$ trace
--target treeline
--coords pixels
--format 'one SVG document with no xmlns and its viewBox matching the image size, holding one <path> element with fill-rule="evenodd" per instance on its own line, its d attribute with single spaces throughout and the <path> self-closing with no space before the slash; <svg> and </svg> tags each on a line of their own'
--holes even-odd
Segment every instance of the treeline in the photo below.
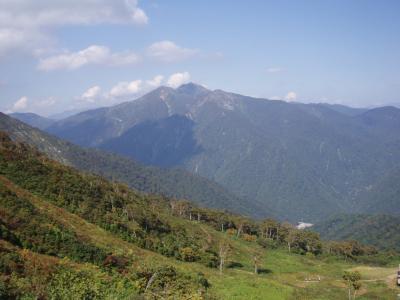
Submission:
<svg viewBox="0 0 400 300">
<path fill-rule="evenodd" d="M 323 239 L 328 240 L 335 240 L 352 239 L 357 240 L 364 244 L 371 245 L 378 248 L 380 250 L 389 250 L 400 251 L 400 217 L 395 215 L 386 215 L 380 214 L 376 215 L 354 214 L 341 214 L 335 216 L 315 225 L 314 230 L 318 231 Z"/>
<path fill-rule="evenodd" d="M 284 247 L 290 252 L 307 255 L 335 256 L 347 260 L 361 260 L 385 264 L 382 258 L 386 255 L 388 259 L 398 255 L 397 253 L 379 252 L 378 249 L 372 246 L 366 245 L 354 240 L 330 241 L 323 241 L 318 233 L 308 230 L 301 230 L 289 223 L 284 222 L 282 223 L 272 219 L 268 219 L 261 221 L 255 221 L 249 218 L 222 211 L 211 210 L 199 207 L 187 201 L 170 201 L 171 213 L 174 215 L 195 222 L 202 222 L 211 226 L 218 231 L 225 232 L 229 237 L 238 238 L 251 242 L 255 242 L 265 248 L 273 248 Z"/>
</svg>

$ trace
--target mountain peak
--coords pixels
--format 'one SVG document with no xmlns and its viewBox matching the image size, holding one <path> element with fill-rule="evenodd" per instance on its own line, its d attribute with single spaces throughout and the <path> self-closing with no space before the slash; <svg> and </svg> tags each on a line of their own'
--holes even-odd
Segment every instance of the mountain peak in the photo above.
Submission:
<svg viewBox="0 0 400 300">
<path fill-rule="evenodd" d="M 144 98 L 151 98 L 156 95 L 161 98 L 166 98 L 168 95 L 176 93 L 174 92 L 176 91 L 172 88 L 167 86 L 161 86 L 151 91 L 143 96 L 141 97 Z"/>
<path fill-rule="evenodd" d="M 202 85 L 191 82 L 179 86 L 176 90 L 179 92 L 190 93 L 201 93 L 208 92 L 210 91 L 203 86 Z"/>
</svg>

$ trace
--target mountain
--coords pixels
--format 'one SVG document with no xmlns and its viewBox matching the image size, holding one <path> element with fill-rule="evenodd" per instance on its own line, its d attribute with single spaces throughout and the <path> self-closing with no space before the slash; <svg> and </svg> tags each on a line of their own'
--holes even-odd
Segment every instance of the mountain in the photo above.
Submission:
<svg viewBox="0 0 400 300">
<path fill-rule="evenodd" d="M 322 238 L 328 240 L 356 240 L 364 244 L 371 245 L 381 249 L 390 249 L 398 251 L 400 250 L 400 216 L 384 215 L 380 214 L 376 215 L 362 215 L 341 215 L 335 216 L 313 226 L 312 230 L 319 232 Z"/>
<path fill-rule="evenodd" d="M 365 191 L 359 195 L 359 202 L 363 202 L 365 206 L 364 212 L 371 214 L 378 213 L 383 214 L 400 215 L 399 198 L 400 200 L 400 168 L 395 168 L 387 173 L 387 174 L 378 180 L 373 184 Z"/>
<path fill-rule="evenodd" d="M 374 249 L 355 243 L 339 242 L 330 245 L 330 252 L 325 252 L 326 246 L 315 233 L 296 229 L 292 226 L 271 220 L 259 222 L 237 215 L 202 208 L 185 201 L 178 201 L 155 195 L 145 195 L 130 189 L 126 185 L 108 181 L 103 178 L 85 173 L 51 160 L 27 144 L 12 141 L 7 134 L 0 132 L 0 298 L 5 299 L 200 299 L 341 299 L 347 296 L 347 285 L 339 284 L 345 271 L 357 270 L 363 278 L 371 279 L 363 282 L 363 299 L 392 299 L 398 293 L 390 280 L 394 274 L 398 256 L 387 253 L 378 253 Z M 369 266 L 361 262 L 369 260 Z M 379 269 L 370 264 L 379 264 Z"/>
<path fill-rule="evenodd" d="M 79 109 L 71 109 L 73 110 L 68 110 L 58 113 L 53 114 L 48 117 L 54 120 L 61 120 L 79 113 L 85 110 Z"/>
<path fill-rule="evenodd" d="M 50 126 L 56 120 L 52 119 L 43 117 L 33 113 L 11 113 L 10 116 L 23 122 L 30 125 L 30 126 L 41 129 L 44 129 Z"/>
<path fill-rule="evenodd" d="M 179 169 L 168 169 L 153 167 L 147 167 L 130 159 L 94 149 L 87 149 L 77 146 L 29 126 L 6 115 L 0 113 L 0 130 L 7 132 L 14 139 L 25 142 L 36 147 L 53 159 L 65 164 L 75 167 L 83 171 L 90 172 L 101 175 L 107 178 L 127 183 L 131 187 L 147 193 L 163 194 L 163 195 L 180 199 L 188 199 L 208 207 L 212 207 L 221 209 L 225 209 L 259 217 L 260 218 L 268 215 L 268 211 L 259 206 L 247 207 L 245 201 L 225 189 L 219 185 L 205 178 L 191 174 L 186 171 Z"/>
<path fill-rule="evenodd" d="M 340 113 L 350 116 L 354 116 L 359 115 L 367 111 L 369 110 L 365 108 L 357 108 L 349 107 L 344 105 L 338 104 L 333 104 L 321 103 L 321 105 L 325 106 Z"/>
<path fill-rule="evenodd" d="M 369 110 L 364 113 L 357 116 L 357 117 L 369 130 L 377 135 L 383 135 L 379 138 L 390 140 L 400 141 L 400 109 L 396 108 L 392 106 L 386 106 Z"/>
<path fill-rule="evenodd" d="M 278 218 L 283 220 L 314 222 L 336 213 L 361 211 L 367 207 L 359 197 L 379 179 L 386 175 L 394 167 L 400 165 L 400 140 L 397 128 L 399 109 L 391 107 L 366 111 L 333 107 L 322 104 L 303 104 L 254 98 L 218 90 L 212 91 L 191 82 L 176 89 L 161 87 L 138 99 L 111 107 L 87 111 L 57 122 L 47 129 L 51 133 L 81 145 L 107 149 L 151 165 L 184 168 L 190 172 L 215 181 L 247 201 L 246 206 L 251 207 L 259 202 Z"/>
<path fill-rule="evenodd" d="M 111 139 L 101 145 L 101 148 L 125 155 L 126 156 L 137 159 L 146 164 L 167 167 L 171 167 L 182 164 L 187 159 L 200 152 L 202 148 L 198 146 L 193 133 L 194 122 L 190 119 L 184 116 L 174 115 L 157 121 L 145 121 L 129 129 L 117 138 Z"/>
</svg>

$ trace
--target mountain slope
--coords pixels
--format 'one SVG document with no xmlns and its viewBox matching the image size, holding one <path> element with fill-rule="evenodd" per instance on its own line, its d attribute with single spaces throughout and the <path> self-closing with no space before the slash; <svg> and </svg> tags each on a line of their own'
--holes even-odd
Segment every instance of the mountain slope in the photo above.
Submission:
<svg viewBox="0 0 400 300">
<path fill-rule="evenodd" d="M 40 131 L 12 118 L 0 113 L 0 130 L 7 132 L 15 139 L 25 142 L 36 147 L 50 157 L 62 163 L 73 166 L 81 170 L 101 175 L 111 179 L 126 183 L 130 186 L 144 192 L 160 194 L 181 199 L 189 199 L 205 206 L 223 209 L 227 209 L 245 214 L 262 217 L 268 214 L 268 211 L 264 210 L 259 207 L 246 207 L 244 201 L 213 182 L 199 176 L 195 176 L 183 170 L 175 169 L 162 169 L 154 167 L 146 167 L 132 160 L 97 150 L 93 149 L 85 149 L 64 141 Z"/>
<path fill-rule="evenodd" d="M 311 228 L 320 233 L 322 238 L 328 240 L 356 240 L 362 243 L 374 246 L 380 249 L 393 249 L 399 251 L 400 249 L 400 216 L 380 215 L 339 215 L 317 224 Z"/>
<path fill-rule="evenodd" d="M 350 116 L 357 116 L 369 110 L 365 108 L 357 108 L 349 107 L 344 105 L 336 104 L 331 104 L 323 103 L 321 104 L 331 109 L 343 114 Z"/>
<path fill-rule="evenodd" d="M 335 213 L 362 211 L 368 205 L 359 198 L 375 181 L 384 176 L 395 166 L 400 164 L 400 145 L 397 127 L 393 127 L 390 134 L 385 134 L 390 123 L 396 126 L 400 110 L 393 107 L 386 108 L 383 115 L 378 110 L 366 111 L 333 107 L 322 104 L 302 104 L 253 98 L 218 90 L 212 91 L 194 84 L 188 84 L 176 89 L 161 87 L 136 100 L 111 107 L 84 112 L 56 123 L 48 129 L 52 133 L 80 144 L 104 148 L 137 159 L 144 163 L 160 166 L 177 166 L 215 181 L 247 201 L 248 208 L 261 203 L 278 218 L 294 221 L 304 220 L 313 222 Z M 370 114 L 383 122 L 371 122 Z"/>
<path fill-rule="evenodd" d="M 188 158 L 198 153 L 202 150 L 197 144 L 193 132 L 194 122 L 184 116 L 174 115 L 170 117 L 156 121 L 149 121 L 143 122 L 129 129 L 118 138 L 112 139 L 101 145 L 101 148 L 115 152 L 138 160 L 149 165 L 156 165 L 164 167 L 169 167 L 182 164 Z"/>
<path fill-rule="evenodd" d="M 55 122 L 55 120 L 43 117 L 33 113 L 11 113 L 10 116 L 23 122 L 31 126 L 36 128 L 43 129 L 47 128 Z"/>
<path fill-rule="evenodd" d="M 297 230 L 290 226 L 269 220 L 263 223 L 230 214 L 200 208 L 185 202 L 172 201 L 163 197 L 143 195 L 121 184 L 108 182 L 102 178 L 82 173 L 51 160 L 27 145 L 13 142 L 7 135 L 0 132 L 0 294 L 2 298 L 81 299 L 130 299 L 134 298 L 153 299 L 283 299 L 340 299 L 347 295 L 346 287 L 338 284 L 344 271 L 357 267 L 369 281 L 363 282 L 363 299 L 393 299 L 396 293 L 395 288 L 385 281 L 390 274 L 394 274 L 394 268 L 371 268 L 357 263 L 357 256 L 365 254 L 362 245 L 356 245 L 358 250 L 350 263 L 326 253 L 328 259 L 319 256 L 323 248 L 317 234 Z M 220 272 L 216 267 L 222 255 L 226 261 Z M 286 251 L 286 241 L 293 243 L 291 252 Z M 309 285 L 310 278 L 318 278 L 318 283 Z M 264 238 L 268 229 L 272 234 L 269 239 Z M 366 255 L 370 260 L 374 260 L 375 255 Z M 376 280 L 383 281 L 377 286 Z M 379 270 L 379 276 L 373 274 Z M 200 218 L 192 219 L 199 214 Z"/>
<path fill-rule="evenodd" d="M 366 204 L 364 211 L 370 214 L 378 213 L 383 214 L 400 215 L 400 208 L 399 204 L 400 198 L 400 168 L 395 168 L 389 172 L 384 176 L 380 179 L 375 182 L 367 191 L 359 195 L 358 201 Z"/>
</svg>

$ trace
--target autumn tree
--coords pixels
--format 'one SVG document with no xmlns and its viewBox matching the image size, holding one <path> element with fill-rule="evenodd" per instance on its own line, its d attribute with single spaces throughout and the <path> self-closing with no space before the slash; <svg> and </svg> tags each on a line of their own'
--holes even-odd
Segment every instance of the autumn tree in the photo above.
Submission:
<svg viewBox="0 0 400 300">
<path fill-rule="evenodd" d="M 346 283 L 348 287 L 348 298 L 349 300 L 354 299 L 356 298 L 356 294 L 359 289 L 361 288 L 361 284 L 360 282 L 361 278 L 361 274 L 357 271 L 352 272 L 346 271 L 345 270 L 343 277 L 343 279 Z M 352 294 L 353 291 L 353 296 Z"/>
</svg>

